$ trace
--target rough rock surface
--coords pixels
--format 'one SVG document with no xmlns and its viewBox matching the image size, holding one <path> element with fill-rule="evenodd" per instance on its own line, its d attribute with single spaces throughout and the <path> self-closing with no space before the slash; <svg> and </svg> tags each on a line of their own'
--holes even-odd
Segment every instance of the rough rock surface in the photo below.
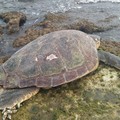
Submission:
<svg viewBox="0 0 120 120">
<path fill-rule="evenodd" d="M 23 36 L 17 38 L 13 43 L 13 47 L 18 47 L 23 46 L 37 38 L 39 36 L 41 36 L 50 32 L 56 31 L 58 30 L 69 29 L 73 29 L 80 30 L 87 33 L 100 32 L 106 31 L 107 30 L 111 28 L 106 28 L 98 26 L 91 22 L 87 20 L 83 19 L 82 19 L 78 21 L 70 21 L 70 18 L 61 13 L 57 14 L 47 13 L 49 14 L 45 15 L 45 19 L 41 22 L 39 22 L 33 25 L 33 26 L 26 30 L 25 35 L 21 35 Z"/>
<path fill-rule="evenodd" d="M 21 120 L 21 116 L 22 116 L 22 120 L 104 120 L 119 120 L 120 118 L 120 71 L 114 68 L 108 66 L 102 63 L 101 62 L 97 70 L 82 78 L 73 82 L 48 90 L 45 90 L 41 89 L 40 92 L 29 100 L 23 103 L 23 106 L 19 109 L 17 113 L 13 114 L 12 119 L 13 120 Z M 45 17 L 45 21 L 37 23 L 31 27 L 27 30 L 25 35 L 21 37 L 18 37 L 18 39 L 23 39 L 21 43 L 17 42 L 21 45 L 24 45 L 31 41 L 40 35 L 56 30 L 65 29 L 78 29 L 78 21 L 75 23 L 71 24 L 70 18 L 67 18 L 67 22 L 69 21 L 68 25 L 66 25 L 66 17 L 62 16 L 57 16 L 57 13 L 54 17 L 52 16 L 54 15 L 50 14 Z M 101 44 L 100 49 L 102 49 L 113 53 L 119 56 L 120 56 L 120 42 L 106 41 L 101 41 Z M 93 25 L 93 28 L 100 28 L 101 31 L 101 27 L 95 27 L 97 26 L 90 23 L 90 25 Z M 92 28 L 92 26 L 86 28 L 86 24 L 84 28 L 85 29 Z M 5 60 L 0 62 L 2 63 L 7 59 L 3 57 Z M 27 42 L 24 42 L 26 38 Z M 1 112 L 0 114 L 0 119 L 1 117 Z M 51 23 L 55 23 L 56 24 L 51 24 Z M 107 29 L 103 29 L 103 31 L 105 30 Z"/>
<path fill-rule="evenodd" d="M 8 34 L 11 34 L 19 31 L 19 28 L 24 22 L 25 24 L 26 18 L 25 14 L 21 13 L 23 12 L 12 11 L 10 12 L 2 13 L 0 14 L 0 18 L 4 20 L 3 21 L 7 23 L 7 27 L 6 25 L 8 32 Z"/>
</svg>

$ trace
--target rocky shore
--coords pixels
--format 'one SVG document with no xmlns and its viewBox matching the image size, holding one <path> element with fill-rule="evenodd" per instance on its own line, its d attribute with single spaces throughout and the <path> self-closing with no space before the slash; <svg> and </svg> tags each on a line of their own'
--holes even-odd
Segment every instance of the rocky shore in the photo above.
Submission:
<svg viewBox="0 0 120 120">
<path fill-rule="evenodd" d="M 120 120 L 120 71 L 114 68 L 112 68 L 100 62 L 98 69 L 92 73 L 78 80 L 71 83 L 60 86 L 56 88 L 53 88 L 49 90 L 40 90 L 40 92 L 29 100 L 23 103 L 21 108 L 19 109 L 17 113 L 13 114 L 12 120 L 21 120 L 21 116 L 23 120 L 104 120 Z M 51 32 L 64 29 L 74 29 L 83 31 L 89 34 L 94 34 L 105 33 L 112 30 L 115 26 L 107 25 L 109 26 L 102 26 L 91 20 L 83 18 L 79 19 L 74 19 L 70 17 L 69 13 L 47 13 L 42 21 L 37 20 L 37 22 L 32 22 L 28 26 L 25 22 L 29 21 L 25 13 L 21 12 L 12 11 L 10 12 L 0 13 L 0 17 L 5 23 L 2 25 L 0 25 L 0 62 L 1 64 L 7 60 L 13 53 L 31 41 L 32 41 L 38 37 Z M 116 55 L 120 56 L 120 42 L 108 40 L 103 37 L 101 41 L 100 49 L 108 51 Z M 114 18 L 114 16 L 110 16 L 109 18 L 105 18 L 103 22 L 111 22 Z M 0 112 L 0 119 L 2 114 Z"/>
</svg>

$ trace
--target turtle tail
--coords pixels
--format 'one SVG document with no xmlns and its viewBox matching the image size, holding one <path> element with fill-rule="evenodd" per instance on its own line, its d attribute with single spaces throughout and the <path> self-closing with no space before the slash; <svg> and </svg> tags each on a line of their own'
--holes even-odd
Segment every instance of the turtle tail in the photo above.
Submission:
<svg viewBox="0 0 120 120">
<path fill-rule="evenodd" d="M 120 57 L 117 56 L 111 53 L 100 50 L 98 52 L 99 60 L 103 62 L 108 65 L 112 66 L 120 70 Z"/>
</svg>

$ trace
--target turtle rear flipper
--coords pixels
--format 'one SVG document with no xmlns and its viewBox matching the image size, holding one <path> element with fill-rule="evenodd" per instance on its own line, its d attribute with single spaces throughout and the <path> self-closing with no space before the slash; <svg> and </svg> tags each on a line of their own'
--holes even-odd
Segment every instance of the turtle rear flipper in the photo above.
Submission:
<svg viewBox="0 0 120 120">
<path fill-rule="evenodd" d="M 106 64 L 107 64 L 116 68 L 120 70 L 120 57 L 115 55 L 111 53 L 100 50 L 101 51 L 98 51 L 99 60 L 105 63 Z"/>
<path fill-rule="evenodd" d="M 40 88 L 32 87 L 31 88 L 17 89 L 8 89 L 0 88 L 0 110 L 3 110 L 3 117 L 4 119 L 9 116 L 7 116 L 8 112 L 7 110 L 12 111 L 13 108 L 17 105 L 28 99 L 38 93 L 39 89 Z"/>
</svg>

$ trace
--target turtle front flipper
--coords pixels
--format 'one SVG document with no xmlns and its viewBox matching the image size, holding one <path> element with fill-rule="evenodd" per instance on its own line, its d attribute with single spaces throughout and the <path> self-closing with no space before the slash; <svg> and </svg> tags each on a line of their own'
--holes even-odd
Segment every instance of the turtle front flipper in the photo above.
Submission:
<svg viewBox="0 0 120 120">
<path fill-rule="evenodd" d="M 111 53 L 100 50 L 101 51 L 98 51 L 99 60 L 105 63 L 106 64 L 107 64 L 116 68 L 120 70 L 120 57 L 117 56 Z"/>
<path fill-rule="evenodd" d="M 17 89 L 6 89 L 0 88 L 0 110 L 3 110 L 3 120 L 4 120 L 8 117 L 10 117 L 11 112 L 12 114 L 12 109 L 15 109 L 15 106 L 18 105 L 24 101 L 28 99 L 34 95 L 38 93 L 39 89 L 40 88 L 30 87 L 32 88 Z"/>
</svg>

